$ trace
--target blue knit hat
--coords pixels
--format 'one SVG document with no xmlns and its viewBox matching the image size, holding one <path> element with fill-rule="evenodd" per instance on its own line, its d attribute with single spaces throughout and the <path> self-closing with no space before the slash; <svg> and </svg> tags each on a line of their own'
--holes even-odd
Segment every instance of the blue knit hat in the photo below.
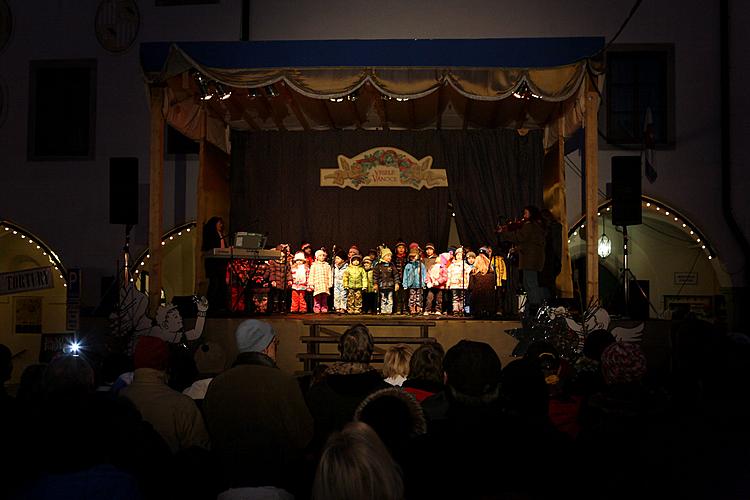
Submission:
<svg viewBox="0 0 750 500">
<path fill-rule="evenodd" d="M 268 347 L 276 336 L 276 333 L 271 325 L 265 322 L 253 319 L 249 319 L 239 324 L 235 333 L 238 350 L 240 353 L 249 352 L 261 352 Z"/>
</svg>

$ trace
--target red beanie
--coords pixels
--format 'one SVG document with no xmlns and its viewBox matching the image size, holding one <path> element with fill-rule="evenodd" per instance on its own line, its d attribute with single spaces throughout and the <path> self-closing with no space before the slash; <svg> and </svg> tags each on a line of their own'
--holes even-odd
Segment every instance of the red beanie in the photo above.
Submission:
<svg viewBox="0 0 750 500">
<path fill-rule="evenodd" d="M 169 361 L 169 350 L 166 342 L 158 337 L 148 336 L 142 336 L 137 342 L 134 353 L 134 366 L 136 369 L 141 368 L 150 368 L 163 371 L 166 369 Z"/>
</svg>

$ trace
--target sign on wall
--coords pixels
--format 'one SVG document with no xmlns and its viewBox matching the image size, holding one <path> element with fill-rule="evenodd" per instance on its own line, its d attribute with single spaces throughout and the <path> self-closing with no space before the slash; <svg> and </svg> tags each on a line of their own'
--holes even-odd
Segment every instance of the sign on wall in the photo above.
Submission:
<svg viewBox="0 0 750 500">
<path fill-rule="evenodd" d="M 14 299 L 15 321 L 15 333 L 42 333 L 42 297 L 38 296 L 16 296 Z"/>
<path fill-rule="evenodd" d="M 393 147 L 381 146 L 363 152 L 351 158 L 341 155 L 337 157 L 338 169 L 321 169 L 320 176 L 320 185 L 324 187 L 348 187 L 358 190 L 362 187 L 407 187 L 419 190 L 423 188 L 448 187 L 446 171 L 442 169 L 431 169 L 433 157 L 427 156 L 419 160 L 408 153 Z"/>
<path fill-rule="evenodd" d="M 51 288 L 54 287 L 52 271 L 52 267 L 45 267 L 41 268 L 36 268 L 19 271 L 0 273 L 0 295 L 11 294 Z"/>
</svg>

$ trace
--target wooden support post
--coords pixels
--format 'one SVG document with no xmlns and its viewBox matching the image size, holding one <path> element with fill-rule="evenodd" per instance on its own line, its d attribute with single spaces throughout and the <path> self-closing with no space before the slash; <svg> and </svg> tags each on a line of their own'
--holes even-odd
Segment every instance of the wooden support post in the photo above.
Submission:
<svg viewBox="0 0 750 500">
<path fill-rule="evenodd" d="M 585 189 L 586 195 L 586 220 L 585 224 L 586 240 L 586 305 L 599 299 L 599 282 L 598 269 L 599 259 L 597 251 L 598 223 L 597 218 L 598 196 L 598 124 L 597 117 L 599 105 L 599 95 L 593 91 L 588 91 L 586 95 L 585 130 L 585 164 L 586 171 L 585 175 L 586 181 Z"/>
<path fill-rule="evenodd" d="M 162 249 L 161 241 L 162 233 L 163 205 L 164 146 L 164 132 L 165 120 L 163 114 L 163 107 L 164 95 L 163 88 L 153 85 L 150 89 L 150 143 L 149 160 L 150 164 L 149 185 L 149 249 L 150 253 L 149 310 L 153 316 L 160 303 L 161 293 L 161 271 Z"/>
</svg>

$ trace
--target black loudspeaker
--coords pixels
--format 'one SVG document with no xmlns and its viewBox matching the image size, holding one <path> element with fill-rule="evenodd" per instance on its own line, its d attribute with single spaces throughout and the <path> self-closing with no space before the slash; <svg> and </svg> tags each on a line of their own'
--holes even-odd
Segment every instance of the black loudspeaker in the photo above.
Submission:
<svg viewBox="0 0 750 500">
<path fill-rule="evenodd" d="M 627 226 L 638 225 L 642 223 L 641 210 L 641 161 L 640 156 L 615 156 L 611 158 L 612 196 L 612 224 L 618 226 Z"/>
<path fill-rule="evenodd" d="M 121 224 L 134 225 L 138 223 L 138 159 L 130 157 L 123 157 L 119 158 L 110 158 L 110 182 L 109 186 L 110 200 L 109 222 L 112 224 Z"/>
</svg>

